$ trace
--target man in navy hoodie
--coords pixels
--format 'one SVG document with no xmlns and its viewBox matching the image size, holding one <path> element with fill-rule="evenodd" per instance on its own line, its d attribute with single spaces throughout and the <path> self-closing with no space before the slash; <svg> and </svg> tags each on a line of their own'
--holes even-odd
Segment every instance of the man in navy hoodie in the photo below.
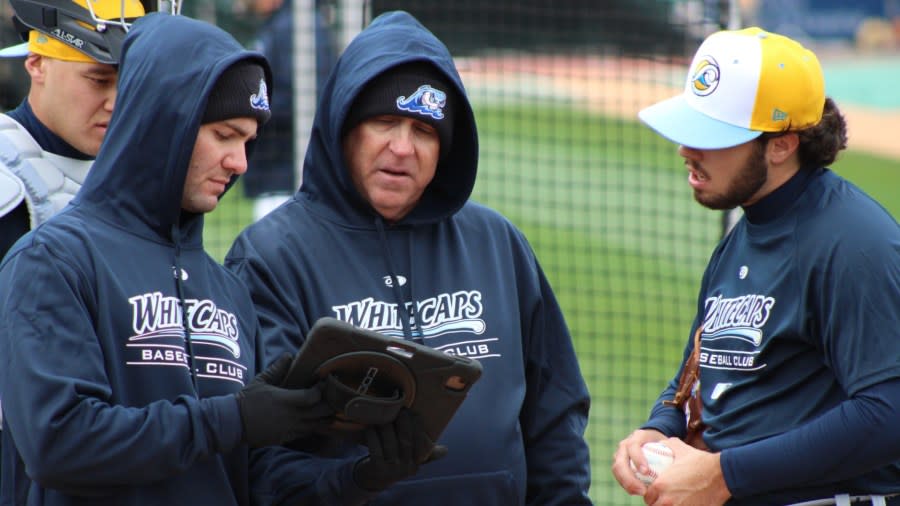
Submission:
<svg viewBox="0 0 900 506">
<path fill-rule="evenodd" d="M 0 388 L 7 414 L 4 420 L 0 503 L 22 505 L 124 505 L 161 504 L 232 505 L 297 503 L 295 483 L 305 483 L 320 467 L 307 465 L 305 456 L 274 446 L 305 435 L 333 421 L 333 413 L 316 387 L 289 391 L 277 387 L 290 365 L 291 355 L 283 356 L 258 375 L 267 362 L 260 345 L 258 319 L 247 290 L 240 280 L 205 253 L 202 242 L 203 214 L 212 211 L 235 178 L 247 170 L 247 150 L 259 127 L 270 115 L 268 97 L 271 75 L 265 57 L 245 50 L 230 35 L 208 23 L 157 12 L 135 21 L 125 40 L 119 75 L 118 102 L 96 161 L 80 192 L 66 208 L 17 242 L 0 265 Z"/>
<path fill-rule="evenodd" d="M 352 484 L 337 478 L 340 490 L 352 490 L 354 484 L 377 493 L 369 504 L 514 506 L 528 504 L 545 506 L 591 504 L 587 494 L 590 480 L 588 448 L 583 437 L 589 411 L 589 397 L 560 307 L 525 236 L 500 214 L 468 199 L 475 183 L 478 154 L 477 132 L 473 112 L 449 51 L 432 33 L 404 11 L 380 15 L 344 50 L 321 96 L 304 165 L 303 186 L 288 202 L 245 230 L 235 242 L 225 263 L 249 284 L 261 320 L 266 352 L 270 358 L 285 350 L 295 352 L 316 320 L 328 316 L 392 336 L 416 341 L 451 354 L 465 355 L 481 361 L 484 372 L 439 440 L 450 452 L 406 480 L 370 480 L 356 473 Z M 353 498 L 326 496 L 319 483 L 310 482 L 307 504 L 349 504 Z M 351 468 L 364 449 L 358 446 L 343 453 L 346 468 Z"/>
</svg>

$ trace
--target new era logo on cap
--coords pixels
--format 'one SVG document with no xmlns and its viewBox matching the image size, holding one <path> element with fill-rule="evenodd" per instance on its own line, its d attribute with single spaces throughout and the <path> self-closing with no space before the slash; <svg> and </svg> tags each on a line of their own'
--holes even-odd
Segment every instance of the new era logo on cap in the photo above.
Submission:
<svg viewBox="0 0 900 506">
<path fill-rule="evenodd" d="M 639 114 L 640 119 L 663 136 L 679 144 L 700 149 L 716 149 L 734 146 L 754 139 L 762 133 L 802 129 L 816 124 L 821 118 L 825 100 L 823 75 L 817 57 L 794 40 L 753 27 L 735 31 L 722 31 L 710 35 L 697 50 L 688 73 L 682 94 L 644 109 Z"/>
</svg>

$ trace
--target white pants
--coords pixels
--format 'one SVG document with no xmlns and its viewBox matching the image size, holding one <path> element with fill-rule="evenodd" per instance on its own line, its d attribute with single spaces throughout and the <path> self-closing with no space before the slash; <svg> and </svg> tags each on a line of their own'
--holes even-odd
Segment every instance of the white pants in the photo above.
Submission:
<svg viewBox="0 0 900 506">
<path fill-rule="evenodd" d="M 852 496 L 848 494 L 839 494 L 831 498 L 809 501 L 799 503 L 795 503 L 787 506 L 827 506 L 831 505 L 840 506 L 863 505 L 870 504 L 873 506 L 886 506 L 886 498 L 894 497 L 900 494 L 878 495 L 870 495 Z"/>
</svg>

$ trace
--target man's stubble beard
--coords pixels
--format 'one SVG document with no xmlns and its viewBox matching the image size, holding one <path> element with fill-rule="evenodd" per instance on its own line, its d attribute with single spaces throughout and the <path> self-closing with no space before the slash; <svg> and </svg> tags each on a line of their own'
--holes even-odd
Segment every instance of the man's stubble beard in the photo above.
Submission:
<svg viewBox="0 0 900 506">
<path fill-rule="evenodd" d="M 705 195 L 696 191 L 694 193 L 695 200 L 705 207 L 715 210 L 728 210 L 733 209 L 750 200 L 760 189 L 767 182 L 768 170 L 765 157 L 765 144 L 757 142 L 754 149 L 736 178 L 722 194 Z"/>
</svg>

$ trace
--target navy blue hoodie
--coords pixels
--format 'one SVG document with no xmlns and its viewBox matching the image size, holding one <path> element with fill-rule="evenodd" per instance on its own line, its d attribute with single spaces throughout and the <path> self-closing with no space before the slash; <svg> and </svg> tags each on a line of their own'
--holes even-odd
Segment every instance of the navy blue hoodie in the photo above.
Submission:
<svg viewBox="0 0 900 506">
<path fill-rule="evenodd" d="M 248 505 L 260 493 L 266 501 L 277 489 L 278 472 L 266 472 L 267 450 L 250 452 L 243 444 L 240 415 L 234 393 L 253 378 L 263 361 L 258 346 L 258 319 L 244 283 L 205 254 L 202 243 L 203 216 L 181 211 L 182 190 L 207 97 L 221 72 L 238 60 L 253 59 L 263 65 L 271 83 L 266 61 L 258 54 L 245 51 L 231 36 L 210 24 L 178 16 L 152 14 L 137 20 L 125 40 L 116 108 L 98 158 L 77 197 L 60 213 L 19 240 L 0 266 L 0 388 L 4 407 L 2 498 L 3 505 L 145 504 Z"/>
<path fill-rule="evenodd" d="M 449 51 L 436 37 L 407 13 L 394 11 L 376 18 L 344 51 L 322 94 L 305 160 L 303 186 L 291 200 L 240 234 L 225 262 L 248 283 L 260 316 L 267 358 L 286 350 L 295 352 L 316 320 L 327 315 L 394 336 L 420 339 L 435 349 L 480 360 L 485 371 L 439 440 L 450 450 L 445 458 L 422 466 L 416 476 L 393 486 L 372 499 L 370 504 L 511 506 L 530 503 L 540 506 L 590 504 L 587 493 L 590 481 L 588 448 L 583 438 L 590 400 L 561 310 L 533 252 L 522 233 L 497 212 L 469 200 L 477 171 L 478 143 L 473 112 Z M 436 175 L 416 207 L 396 224 L 384 221 L 354 187 L 342 154 L 341 130 L 350 106 L 367 82 L 394 65 L 423 60 L 439 68 L 462 101 L 456 106 L 452 148 L 438 164 Z M 328 494 L 354 489 L 339 477 L 323 478 L 307 490 L 307 504 L 347 504 L 349 499 Z M 400 306 L 408 303 L 414 307 L 411 325 L 401 325 Z M 357 456 L 347 455 L 348 466 Z"/>
</svg>

